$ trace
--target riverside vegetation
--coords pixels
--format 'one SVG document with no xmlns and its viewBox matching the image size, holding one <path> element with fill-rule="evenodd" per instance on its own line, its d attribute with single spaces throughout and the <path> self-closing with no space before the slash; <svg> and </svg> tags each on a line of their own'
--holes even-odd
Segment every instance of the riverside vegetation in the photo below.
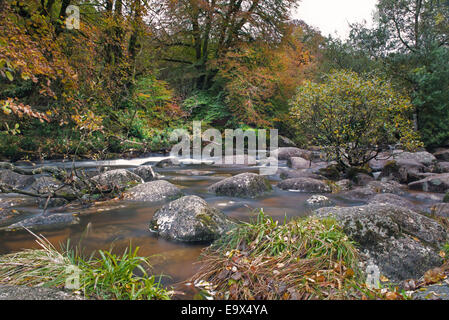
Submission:
<svg viewBox="0 0 449 320">
<path fill-rule="evenodd" d="M 444 0 L 378 0 L 373 26 L 354 24 L 347 41 L 325 36 L 302 21 L 290 19 L 292 10 L 301 0 L 207 0 L 175 1 L 107 0 L 93 1 L 59 0 L 28 1 L 0 0 L 0 239 L 0 294 L 4 285 L 64 288 L 69 267 L 80 271 L 80 287 L 73 295 L 93 299 L 168 299 L 180 294 L 178 288 L 195 288 L 199 298 L 232 299 L 449 299 L 449 240 L 448 229 L 449 203 L 449 3 Z M 280 171 L 268 177 L 255 174 L 263 163 L 222 166 L 212 163 L 196 163 L 164 157 L 174 142 L 168 138 L 175 129 L 193 130 L 192 121 L 201 121 L 202 128 L 257 130 L 277 128 L 280 132 L 279 149 L 273 151 L 280 161 Z M 190 266 L 182 252 L 196 246 L 204 247 L 197 269 L 167 285 L 150 266 L 158 262 L 151 249 L 165 258 L 177 257 L 176 265 Z M 65 239 L 93 226 L 98 229 L 89 236 L 100 245 L 86 256 L 83 249 L 67 245 L 58 250 L 50 239 L 62 240 L 52 232 L 58 229 Z M 39 248 L 17 251 L 16 234 L 28 237 L 26 229 L 35 237 Z M 368 287 L 368 265 L 379 270 L 379 281 Z M 66 23 L 75 9 L 79 11 L 79 28 L 68 28 Z M 121 255 L 103 248 L 121 240 Z M 129 246 L 131 237 L 144 245 Z M 119 214 L 126 210 L 126 220 Z"/>
</svg>

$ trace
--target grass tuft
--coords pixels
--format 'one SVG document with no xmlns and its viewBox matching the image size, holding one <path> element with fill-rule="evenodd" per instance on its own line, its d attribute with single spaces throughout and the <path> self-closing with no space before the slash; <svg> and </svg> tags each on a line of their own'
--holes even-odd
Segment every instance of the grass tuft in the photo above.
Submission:
<svg viewBox="0 0 449 320">
<path fill-rule="evenodd" d="M 255 222 L 242 224 L 229 232 L 225 236 L 203 251 L 202 258 L 202 266 L 199 271 L 191 280 L 196 284 L 207 284 L 215 299 L 249 300 L 308 299 L 372 299 L 378 296 L 366 287 L 364 277 L 358 266 L 358 256 L 356 247 L 333 219 L 319 219 L 311 217 L 278 224 L 261 210 Z"/>
<path fill-rule="evenodd" d="M 133 250 L 131 246 L 120 256 L 108 251 L 99 250 L 99 258 L 90 257 L 86 259 L 76 252 L 69 249 L 58 251 L 44 236 L 39 236 L 28 230 L 34 236 L 41 249 L 28 250 L 0 256 L 0 284 L 38 286 L 61 288 L 65 287 L 69 277 L 73 275 L 73 270 L 79 270 L 79 287 L 73 290 L 83 293 L 86 298 L 128 300 L 169 300 L 172 293 L 164 288 L 154 275 L 149 275 L 144 267 L 150 268 L 148 258 L 138 256 L 138 246 Z"/>
</svg>

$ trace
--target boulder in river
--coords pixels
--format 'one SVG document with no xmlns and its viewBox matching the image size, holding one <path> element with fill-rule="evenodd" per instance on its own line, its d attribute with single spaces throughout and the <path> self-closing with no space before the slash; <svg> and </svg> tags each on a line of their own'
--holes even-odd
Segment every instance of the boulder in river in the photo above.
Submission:
<svg viewBox="0 0 449 320">
<path fill-rule="evenodd" d="M 148 182 L 159 179 L 157 173 L 155 173 L 152 166 L 150 165 L 144 165 L 137 167 L 133 172 L 137 175 L 142 178 L 144 182 Z"/>
<path fill-rule="evenodd" d="M 288 166 L 293 169 L 305 169 L 310 168 L 310 161 L 300 157 L 292 157 L 288 159 Z"/>
<path fill-rule="evenodd" d="M 235 224 L 220 211 L 209 206 L 205 200 L 197 196 L 186 196 L 167 204 L 157 211 L 150 223 L 150 229 L 165 239 L 184 242 L 210 242 L 215 240 L 232 227 Z"/>
<path fill-rule="evenodd" d="M 388 162 L 384 167 L 378 179 L 386 180 L 384 179 L 397 181 L 401 183 L 408 183 L 419 180 L 421 179 L 420 173 L 424 173 L 425 167 L 423 164 L 415 160 L 393 160 Z"/>
<path fill-rule="evenodd" d="M 319 175 L 311 172 L 310 170 L 306 169 L 295 170 L 293 169 L 282 168 L 279 172 L 280 172 L 280 177 L 281 179 L 302 178 L 311 178 L 320 180 L 324 180 L 326 178 L 324 177 Z"/>
<path fill-rule="evenodd" d="M 410 161 L 415 161 L 420 163 L 424 165 L 425 166 L 430 166 L 436 162 L 436 157 L 430 153 L 426 151 L 423 151 L 419 152 L 399 152 L 394 154 L 394 159 L 397 161 L 403 160 Z"/>
<path fill-rule="evenodd" d="M 254 198 L 264 194 L 265 193 L 271 191 L 271 186 L 268 180 L 263 176 L 253 173 L 244 173 L 228 178 L 214 184 L 208 188 L 209 191 L 222 196 L 236 197 L 249 198 Z"/>
<path fill-rule="evenodd" d="M 384 204 L 370 204 L 364 206 L 343 208 L 339 207 L 318 209 L 313 212 L 320 217 L 335 217 L 348 236 L 359 244 L 361 249 L 365 253 L 367 261 L 374 262 L 379 268 L 382 274 L 395 281 L 400 281 L 411 278 L 415 279 L 420 277 L 427 271 L 442 264 L 442 259 L 439 255 L 440 247 L 449 239 L 445 228 L 435 221 L 427 217 L 406 208 Z"/>
<path fill-rule="evenodd" d="M 162 160 L 155 164 L 155 167 L 160 168 L 177 168 L 182 166 L 181 162 L 178 159 L 174 158 L 169 158 Z"/>
<path fill-rule="evenodd" d="M 157 202 L 169 200 L 173 200 L 183 196 L 182 192 L 179 188 L 167 181 L 163 180 L 158 180 L 150 182 L 144 183 L 134 187 L 126 191 L 124 195 L 124 199 L 136 201 L 151 202 Z"/>
<path fill-rule="evenodd" d="M 413 190 L 416 190 L 428 192 L 435 192 L 444 193 L 449 191 L 449 173 L 444 173 L 442 174 L 436 174 L 418 181 L 413 182 L 408 184 L 409 188 Z"/>
<path fill-rule="evenodd" d="M 332 191 L 330 186 L 326 182 L 310 178 L 295 178 L 291 179 L 288 179 L 281 182 L 277 185 L 280 189 L 289 190 L 307 193 L 329 193 Z"/>
<path fill-rule="evenodd" d="M 382 194 L 377 194 L 370 199 L 368 203 L 383 204 L 388 204 L 395 205 L 401 207 L 406 208 L 417 211 L 417 210 L 421 209 L 411 201 L 405 198 L 395 194 L 389 193 L 380 193 Z"/>
<path fill-rule="evenodd" d="M 125 169 L 116 169 L 118 170 L 113 170 L 105 172 L 92 178 L 91 177 L 91 181 L 99 187 L 101 188 L 114 189 L 122 190 L 133 185 L 143 183 L 143 179 L 134 173 Z"/>
<path fill-rule="evenodd" d="M 300 157 L 309 160 L 312 158 L 312 152 L 307 150 L 301 149 L 294 147 L 282 147 L 275 150 L 270 153 L 270 156 L 278 157 L 278 160 L 287 160 L 293 157 Z"/>
</svg>

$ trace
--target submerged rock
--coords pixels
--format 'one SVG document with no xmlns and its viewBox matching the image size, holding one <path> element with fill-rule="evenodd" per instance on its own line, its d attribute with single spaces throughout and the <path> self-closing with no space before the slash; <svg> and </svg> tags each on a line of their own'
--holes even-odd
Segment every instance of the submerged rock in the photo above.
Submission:
<svg viewBox="0 0 449 320">
<path fill-rule="evenodd" d="M 41 215 L 29 218 L 4 228 L 4 230 L 9 231 L 13 231 L 20 230 L 26 228 L 34 230 L 45 230 L 66 227 L 77 224 L 79 223 L 80 219 L 72 214 L 53 214 L 49 215 Z"/>
<path fill-rule="evenodd" d="M 166 239 L 185 242 L 210 242 L 215 240 L 232 227 L 235 224 L 220 211 L 209 206 L 206 201 L 199 197 L 195 196 L 185 196 L 164 206 L 156 212 L 150 224 L 150 229 L 155 232 L 160 236 Z"/>
<path fill-rule="evenodd" d="M 163 180 L 158 180 L 156 181 L 148 182 L 134 187 L 125 192 L 124 199 L 136 201 L 151 202 L 158 202 L 168 200 L 173 200 L 184 195 L 179 188 L 167 181 Z"/>
<path fill-rule="evenodd" d="M 344 208 L 339 207 L 333 208 L 324 208 L 313 211 L 318 217 L 333 217 L 337 219 L 348 236 L 359 244 L 366 255 L 366 259 L 371 260 L 379 267 L 382 274 L 395 281 L 399 281 L 412 278 L 419 278 L 428 270 L 441 265 L 442 259 L 439 255 L 439 248 L 447 241 L 448 237 L 446 230 L 439 224 L 433 220 L 406 208 L 384 204 L 371 204 L 363 206 Z"/>
<path fill-rule="evenodd" d="M 113 189 L 117 189 L 122 190 L 133 185 L 143 183 L 143 179 L 137 175 L 125 169 L 116 169 L 118 170 L 113 170 L 105 172 L 92 178 L 91 177 L 91 181 L 101 188 Z"/>
<path fill-rule="evenodd" d="M 218 195 L 234 197 L 253 198 L 257 197 L 267 192 L 271 191 L 271 186 L 268 180 L 264 177 L 254 173 L 243 173 L 226 179 L 214 184 L 208 188 L 209 191 L 214 193 Z"/>
<path fill-rule="evenodd" d="M 286 190 L 290 190 L 308 193 L 329 193 L 332 191 L 329 185 L 323 181 L 310 178 L 294 178 L 292 179 L 288 179 L 281 182 L 276 185 L 281 189 Z"/>
</svg>

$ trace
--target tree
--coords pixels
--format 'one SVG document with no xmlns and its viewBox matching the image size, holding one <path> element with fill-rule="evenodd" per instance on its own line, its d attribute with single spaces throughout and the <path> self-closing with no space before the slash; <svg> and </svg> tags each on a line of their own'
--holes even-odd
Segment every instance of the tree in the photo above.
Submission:
<svg viewBox="0 0 449 320">
<path fill-rule="evenodd" d="M 336 160 L 342 169 L 350 167 L 359 167 L 364 165 L 374 158 L 389 144 L 400 142 L 406 149 L 413 149 L 420 145 L 418 138 L 409 119 L 410 114 L 413 109 L 409 98 L 395 91 L 390 83 L 379 78 L 364 78 L 351 71 L 335 71 L 327 76 L 322 84 L 308 81 L 298 89 L 298 93 L 292 101 L 292 115 L 298 122 L 298 129 L 313 142 L 324 147 L 331 160 Z"/>
<path fill-rule="evenodd" d="M 289 10 L 298 0 L 176 0 L 150 1 L 150 19 L 154 28 L 153 32 L 157 46 L 161 48 L 162 59 L 168 62 L 180 64 L 195 71 L 193 78 L 195 89 L 200 90 L 208 89 L 213 78 L 218 70 L 210 67 L 210 60 L 223 58 L 228 52 L 243 42 L 247 42 L 262 39 L 272 42 L 281 40 L 284 23 L 288 18 Z"/>
</svg>

